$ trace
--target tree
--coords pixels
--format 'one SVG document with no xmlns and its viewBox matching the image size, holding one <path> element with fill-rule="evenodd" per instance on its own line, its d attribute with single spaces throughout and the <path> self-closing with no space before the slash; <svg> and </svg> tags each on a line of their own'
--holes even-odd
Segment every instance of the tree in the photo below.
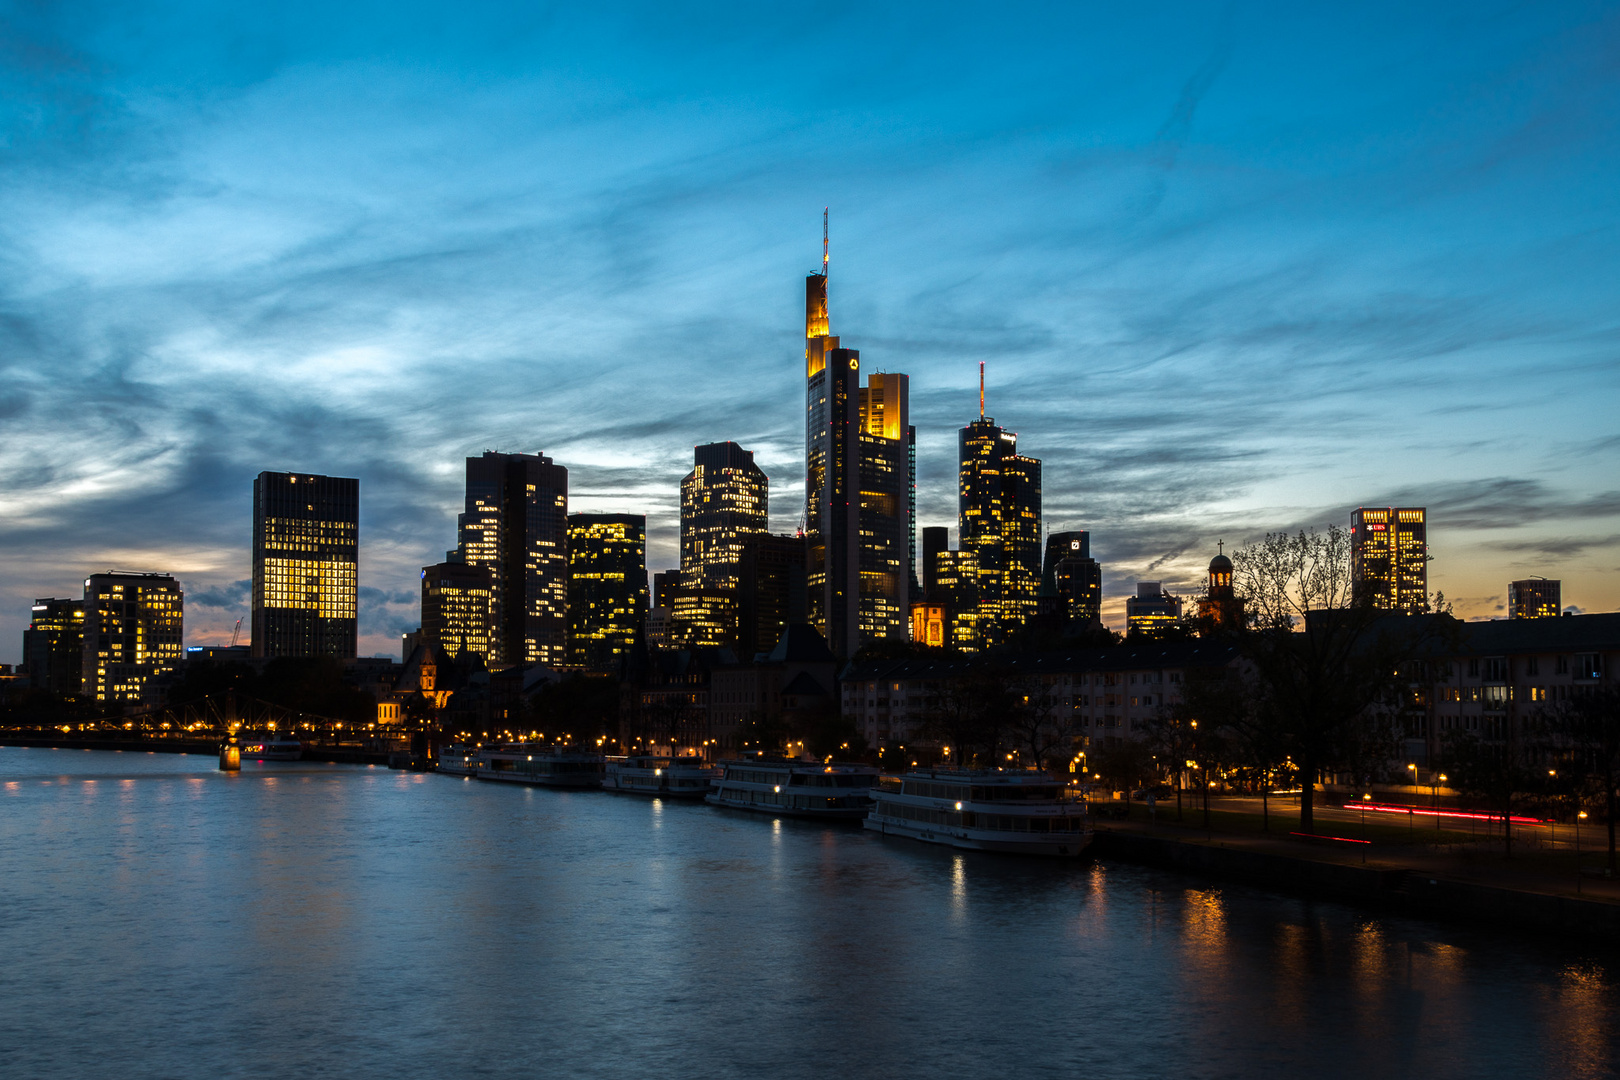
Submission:
<svg viewBox="0 0 1620 1080">
<path fill-rule="evenodd" d="M 1558 703 L 1542 714 L 1542 722 L 1552 749 L 1563 756 L 1570 771 L 1578 772 L 1603 794 L 1606 804 L 1608 843 L 1608 867 L 1612 874 L 1616 869 L 1616 812 L 1620 797 L 1620 689 L 1594 686 L 1578 688 L 1577 695 Z"/>
<path fill-rule="evenodd" d="M 1006 722 L 1006 732 L 1010 745 L 1021 755 L 1027 751 L 1036 767 L 1049 767 L 1051 761 L 1060 751 L 1065 761 L 1072 756 L 1075 738 L 1078 732 L 1074 711 L 1063 705 L 1061 695 L 1055 685 L 1044 684 L 1039 677 L 1032 676 L 1012 680 L 1009 686 L 1011 705 Z"/>
<path fill-rule="evenodd" d="M 1012 679 L 1002 667 L 982 659 L 954 677 L 942 680 L 937 690 L 929 696 L 923 715 L 922 732 L 952 748 L 952 759 L 959 764 L 969 764 L 976 758 L 993 765 L 1006 727 L 1015 707 Z"/>
<path fill-rule="evenodd" d="M 1157 780 L 1157 769 L 1151 749 L 1142 741 L 1134 739 L 1114 739 L 1095 747 L 1088 755 L 1087 763 L 1093 770 L 1125 791 L 1128 799 L 1131 792 L 1141 786 L 1144 779 Z"/>
<path fill-rule="evenodd" d="M 1510 728 L 1507 738 L 1487 741 L 1471 730 L 1450 732 L 1445 739 L 1446 765 L 1451 787 L 1483 797 L 1490 807 L 1502 815 L 1504 833 L 1504 853 L 1510 857 L 1512 853 L 1511 816 L 1513 801 L 1517 794 L 1540 784 L 1544 775 L 1533 747 L 1526 746 L 1526 739 L 1514 735 Z"/>
<path fill-rule="evenodd" d="M 1273 726 L 1299 771 L 1302 788 L 1300 822 L 1301 831 L 1314 831 L 1314 787 L 1323 772 L 1342 760 L 1356 726 L 1373 706 L 1393 694 L 1395 671 L 1416 644 L 1406 620 L 1352 597 L 1349 535 L 1335 525 L 1324 533 L 1268 534 L 1261 542 L 1233 553 L 1235 586 L 1247 603 L 1252 629 L 1240 638 L 1250 674 L 1249 691 L 1260 722 Z"/>
</svg>

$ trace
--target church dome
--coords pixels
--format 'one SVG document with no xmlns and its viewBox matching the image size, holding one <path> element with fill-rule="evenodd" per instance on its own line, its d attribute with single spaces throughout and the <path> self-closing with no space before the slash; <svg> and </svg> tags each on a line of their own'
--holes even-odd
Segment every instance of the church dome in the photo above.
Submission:
<svg viewBox="0 0 1620 1080">
<path fill-rule="evenodd" d="M 1213 574 L 1216 573 L 1224 573 L 1229 574 L 1233 572 L 1233 565 L 1230 559 L 1223 554 L 1218 554 L 1209 565 L 1209 572 Z"/>
</svg>

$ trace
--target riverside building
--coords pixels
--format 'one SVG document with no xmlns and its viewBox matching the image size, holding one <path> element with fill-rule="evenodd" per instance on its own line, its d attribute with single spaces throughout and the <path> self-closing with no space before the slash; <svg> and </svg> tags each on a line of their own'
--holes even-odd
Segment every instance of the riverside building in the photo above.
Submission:
<svg viewBox="0 0 1620 1080">
<path fill-rule="evenodd" d="M 251 614 L 251 648 L 253 657 L 296 657 L 329 656 L 349 660 L 357 655 L 358 533 L 358 479 L 300 473 L 266 472 L 253 481 L 254 521 Z"/>
<path fill-rule="evenodd" d="M 32 604 L 30 625 L 24 630 L 24 665 L 30 686 L 63 695 L 79 693 L 82 683 L 85 603 L 82 599 L 42 598 Z"/>
<path fill-rule="evenodd" d="M 154 679 L 177 668 L 183 656 L 183 593 L 176 579 L 168 574 L 108 572 L 85 579 L 83 648 L 81 662 L 81 693 L 100 705 L 130 705 L 155 704 Z"/>
<path fill-rule="evenodd" d="M 458 517 L 459 552 L 464 563 L 490 569 L 492 598 L 490 667 L 496 669 L 542 664 L 556 667 L 567 660 L 567 611 L 569 574 L 567 554 L 567 470 L 542 454 L 485 452 L 481 457 L 467 457 L 465 509 Z"/>
<path fill-rule="evenodd" d="M 825 222 L 822 271 L 806 278 L 806 569 L 809 616 L 836 656 L 851 657 L 865 640 L 906 638 L 914 566 L 915 433 L 909 422 L 909 378 L 901 373 L 877 373 L 861 385 L 859 351 L 844 348 L 830 330 Z"/>
<path fill-rule="evenodd" d="M 644 515 L 579 513 L 568 516 L 570 582 L 568 594 L 569 658 L 572 664 L 595 668 L 612 667 L 639 640 L 648 612 L 648 592 L 645 562 L 646 520 Z"/>
<path fill-rule="evenodd" d="M 1352 595 L 1367 600 L 1375 607 L 1414 615 L 1428 610 L 1427 578 L 1426 509 L 1419 507 L 1387 508 L 1363 508 L 1353 511 L 1351 522 Z"/>
</svg>

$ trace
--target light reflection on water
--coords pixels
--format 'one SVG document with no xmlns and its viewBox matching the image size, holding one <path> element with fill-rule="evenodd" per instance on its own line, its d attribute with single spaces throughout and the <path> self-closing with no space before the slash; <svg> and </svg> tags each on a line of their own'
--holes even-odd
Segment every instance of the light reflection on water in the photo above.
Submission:
<svg viewBox="0 0 1620 1080">
<path fill-rule="evenodd" d="M 216 773 L 209 758 L 0 749 L 0 1076 L 447 1076 L 479 1072 L 519 1075 L 707 1077 L 942 1076 L 1436 1077 L 1613 1075 L 1620 1018 L 1613 967 L 1604 953 L 1441 926 L 1118 865 L 1059 864 L 964 854 L 864 832 L 631 797 L 507 787 L 454 778 L 300 763 L 255 763 L 236 777 Z"/>
</svg>

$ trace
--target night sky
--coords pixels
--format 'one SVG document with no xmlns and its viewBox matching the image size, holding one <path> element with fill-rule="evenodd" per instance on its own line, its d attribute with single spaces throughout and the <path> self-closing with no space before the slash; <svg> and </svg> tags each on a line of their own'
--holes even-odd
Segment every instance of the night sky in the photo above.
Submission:
<svg viewBox="0 0 1620 1080">
<path fill-rule="evenodd" d="M 1044 463 L 1046 525 L 1092 530 L 1111 622 L 1139 576 L 1190 591 L 1214 551 L 1277 530 L 1345 523 L 1357 504 L 1429 507 L 1432 581 L 1470 618 L 1504 615 L 1506 582 L 1531 573 L 1563 578 L 1566 607 L 1620 608 L 1620 14 L 1613 4 L 863 5 L 462 6 L 10 4 L 0 19 L 0 661 L 18 661 L 31 598 L 80 595 L 85 574 L 110 568 L 175 572 L 186 588 L 187 643 L 223 642 L 248 605 L 251 478 L 265 468 L 361 478 L 361 653 L 389 652 L 417 621 L 417 570 L 454 545 L 465 457 L 489 449 L 547 453 L 571 470 L 571 509 L 648 513 L 651 571 L 676 564 L 679 483 L 696 443 L 732 439 L 753 450 L 772 481 L 772 527 L 793 530 L 803 509 L 802 276 L 819 265 L 822 207 L 832 207 L 832 328 L 870 369 L 909 372 L 919 441 L 919 525 L 955 525 L 955 430 L 976 414 L 977 362 L 987 362 L 990 414 Z"/>
</svg>

